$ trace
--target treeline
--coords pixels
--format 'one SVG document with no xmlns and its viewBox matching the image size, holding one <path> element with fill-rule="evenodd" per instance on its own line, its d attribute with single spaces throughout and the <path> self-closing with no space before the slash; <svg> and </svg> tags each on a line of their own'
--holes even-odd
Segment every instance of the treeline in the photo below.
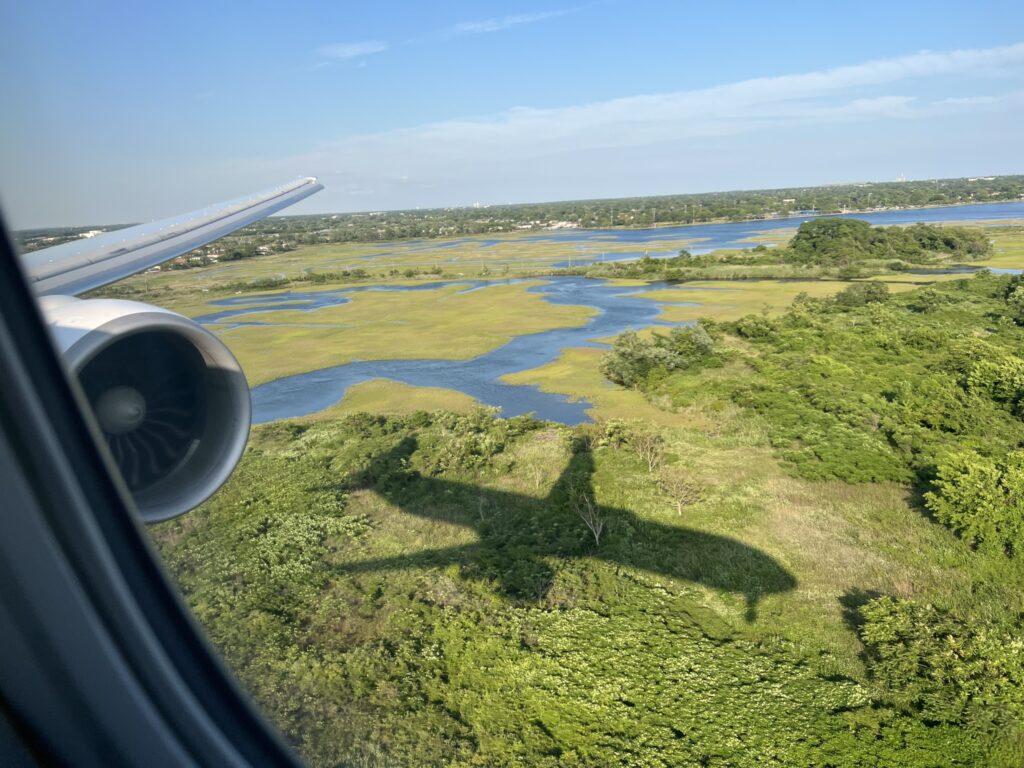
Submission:
<svg viewBox="0 0 1024 768">
<path fill-rule="evenodd" d="M 972 260 L 982 258 L 992 251 L 991 243 L 983 230 L 952 226 L 937 226 L 920 223 L 907 227 L 874 227 L 865 221 L 845 218 L 827 218 L 803 222 L 787 247 L 777 255 L 783 262 L 823 266 L 845 266 L 859 261 L 896 259 L 909 264 L 932 264 L 944 257 Z"/>
<path fill-rule="evenodd" d="M 300 246 L 330 243 L 388 241 L 411 238 L 432 238 L 541 229 L 559 221 L 585 228 L 632 227 L 757 219 L 793 215 L 805 212 L 826 213 L 1017 200 L 1024 199 L 1024 176 L 856 184 L 615 199 L 567 201 L 494 206 L 270 217 L 222 240 L 217 250 L 240 259 L 258 255 L 257 247 L 264 246 L 275 252 Z M 14 239 L 23 253 L 77 239 L 81 233 L 100 226 L 15 231 Z"/>
<path fill-rule="evenodd" d="M 290 251 L 302 246 L 354 242 L 377 242 L 416 238 L 434 238 L 543 229 L 558 222 L 584 228 L 637 227 L 782 217 L 803 212 L 823 213 L 1017 200 L 1024 199 L 1024 176 L 1003 176 L 978 179 L 955 179 L 708 193 L 652 197 L 571 201 L 497 206 L 269 217 L 188 255 L 205 256 L 215 252 L 222 262 Z M 82 233 L 94 229 L 113 230 L 125 225 L 24 230 L 12 233 L 21 252 L 27 252 L 79 239 Z"/>
<path fill-rule="evenodd" d="M 1004 176 L 987 179 L 955 179 L 722 192 L 649 197 L 567 201 L 495 206 L 374 212 L 295 217 L 275 217 L 253 225 L 245 231 L 260 236 L 284 237 L 298 244 L 381 241 L 409 238 L 430 238 L 516 231 L 520 229 L 542 229 L 558 222 L 585 228 L 632 227 L 724 221 L 737 221 L 794 215 L 811 212 L 824 214 L 857 211 L 1014 200 L 1024 199 L 1024 176 Z"/>
</svg>

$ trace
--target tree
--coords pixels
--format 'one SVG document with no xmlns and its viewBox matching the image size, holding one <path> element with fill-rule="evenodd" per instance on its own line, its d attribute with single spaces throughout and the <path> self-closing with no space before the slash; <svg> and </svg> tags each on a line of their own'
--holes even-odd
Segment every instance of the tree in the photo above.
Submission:
<svg viewBox="0 0 1024 768">
<path fill-rule="evenodd" d="M 968 451 L 956 454 L 940 465 L 934 491 L 925 494 L 925 504 L 939 520 L 953 528 L 972 544 L 987 544 L 1002 548 L 1009 555 L 1020 549 L 1024 535 L 1024 449 L 1009 453 L 1003 463 Z"/>
<path fill-rule="evenodd" d="M 885 302 L 889 297 L 889 286 L 883 282 L 871 281 L 865 281 L 852 284 L 835 296 L 836 305 L 847 307 L 857 307 L 866 305 L 870 303 Z"/>
<path fill-rule="evenodd" d="M 930 605 L 883 596 L 867 603 L 860 610 L 864 623 L 860 630 L 873 680 L 885 700 L 908 712 L 917 713 L 933 723 L 974 724 L 995 732 L 1011 726 L 1019 730 L 1024 708 L 1024 647 L 1019 638 L 1020 626 L 1000 626 L 990 621 L 966 618 Z"/>
<path fill-rule="evenodd" d="M 682 515 L 683 508 L 699 501 L 702 495 L 699 487 L 691 481 L 688 473 L 681 467 L 677 465 L 663 469 L 659 479 L 659 487 L 669 498 L 675 507 L 678 515 Z"/>
<path fill-rule="evenodd" d="M 601 361 L 601 372 L 612 381 L 628 387 L 639 387 L 653 375 L 699 367 L 716 361 L 714 341 L 704 326 L 699 323 L 693 327 L 675 327 L 667 334 L 653 333 L 650 341 L 645 341 L 634 331 L 626 331 L 615 339 L 612 349 Z"/>
<path fill-rule="evenodd" d="M 599 547 L 601 537 L 605 524 L 605 519 L 600 515 L 599 510 L 587 492 L 579 487 L 571 490 L 571 503 L 576 514 L 580 517 L 595 540 L 595 547 Z"/>
<path fill-rule="evenodd" d="M 1009 308 L 1011 317 L 1017 325 L 1024 325 L 1024 285 L 1018 284 L 1008 291 L 1006 297 L 1006 301 Z"/>
<path fill-rule="evenodd" d="M 653 472 L 661 463 L 664 456 L 663 446 L 664 442 L 660 435 L 652 431 L 641 430 L 634 433 L 630 439 L 630 445 L 641 459 L 646 462 L 649 474 Z"/>
<path fill-rule="evenodd" d="M 602 360 L 600 366 L 601 372 L 612 381 L 626 387 L 636 387 L 646 375 L 650 367 L 647 358 L 647 344 L 633 331 L 626 331 L 618 336 L 614 341 L 612 350 Z"/>
</svg>

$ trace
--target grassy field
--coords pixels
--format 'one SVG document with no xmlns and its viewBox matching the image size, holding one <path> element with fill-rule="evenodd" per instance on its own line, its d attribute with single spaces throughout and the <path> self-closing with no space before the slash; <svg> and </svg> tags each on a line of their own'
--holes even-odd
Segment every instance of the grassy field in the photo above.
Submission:
<svg viewBox="0 0 1024 768">
<path fill-rule="evenodd" d="M 369 292 L 352 294 L 350 303 L 309 312 L 277 311 L 233 318 L 242 321 L 251 318 L 271 325 L 214 328 L 237 357 L 252 385 L 280 377 L 359 360 L 384 359 L 469 359 L 508 342 L 514 336 L 556 328 L 582 325 L 596 311 L 588 308 L 550 305 L 539 295 L 526 292 L 531 283 L 494 286 L 482 291 L 465 291 L 463 286 L 453 285 L 431 290 L 412 292 Z"/>
<path fill-rule="evenodd" d="M 376 379 L 354 385 L 348 389 L 343 399 L 334 406 L 306 417 L 302 421 L 310 422 L 325 421 L 361 412 L 401 416 L 423 411 L 448 411 L 456 413 L 467 413 L 480 407 L 480 403 L 464 393 L 442 388 L 414 386 L 385 379 Z"/>
<path fill-rule="evenodd" d="M 673 306 L 669 303 L 664 306 L 661 319 L 673 322 L 693 321 L 703 317 L 718 320 L 732 320 L 751 313 L 777 314 L 786 309 L 797 295 L 805 293 L 813 297 L 831 296 L 849 286 L 849 281 L 833 280 L 751 280 L 747 281 L 698 281 L 682 284 L 678 287 L 645 292 L 641 295 L 656 302 L 686 302 L 697 303 L 701 306 Z M 893 285 L 890 290 L 908 290 L 914 286 Z"/>
<path fill-rule="evenodd" d="M 1006 268 L 1024 268 L 1024 226 L 995 226 L 990 230 L 994 244 L 994 255 L 990 258 L 978 263 L 984 266 Z"/>
</svg>

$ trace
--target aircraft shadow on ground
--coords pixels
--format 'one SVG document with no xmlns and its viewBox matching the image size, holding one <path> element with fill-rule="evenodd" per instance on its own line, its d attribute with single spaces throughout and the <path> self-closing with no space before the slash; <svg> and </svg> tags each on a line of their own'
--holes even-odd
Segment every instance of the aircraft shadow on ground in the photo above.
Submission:
<svg viewBox="0 0 1024 768">
<path fill-rule="evenodd" d="M 767 595 L 793 590 L 797 583 L 793 575 L 768 554 L 732 538 L 644 519 L 629 510 L 597 505 L 594 511 L 606 524 L 598 546 L 578 513 L 584 497 L 594 500 L 592 453 L 576 452 L 545 499 L 420 475 L 410 467 L 410 458 L 417 448 L 417 440 L 409 436 L 388 452 L 375 457 L 356 480 L 359 487 L 371 488 L 410 515 L 462 525 L 476 531 L 479 541 L 468 544 L 346 564 L 339 570 L 349 574 L 457 564 L 464 578 L 490 580 L 509 598 L 542 600 L 555 575 L 546 559 L 588 557 L 684 580 L 745 597 L 747 622 L 755 620 L 759 601 Z"/>
</svg>

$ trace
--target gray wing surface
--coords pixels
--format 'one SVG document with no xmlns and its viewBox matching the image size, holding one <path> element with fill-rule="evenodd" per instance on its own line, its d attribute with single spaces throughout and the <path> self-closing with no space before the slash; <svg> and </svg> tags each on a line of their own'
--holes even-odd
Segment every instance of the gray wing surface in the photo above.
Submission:
<svg viewBox="0 0 1024 768">
<path fill-rule="evenodd" d="M 295 203 L 322 189 L 316 178 L 308 177 L 267 191 L 207 207 L 190 213 L 135 226 L 32 252 L 22 258 L 34 288 L 39 295 L 75 295 L 100 287 L 151 267 L 206 244 Z"/>
</svg>

